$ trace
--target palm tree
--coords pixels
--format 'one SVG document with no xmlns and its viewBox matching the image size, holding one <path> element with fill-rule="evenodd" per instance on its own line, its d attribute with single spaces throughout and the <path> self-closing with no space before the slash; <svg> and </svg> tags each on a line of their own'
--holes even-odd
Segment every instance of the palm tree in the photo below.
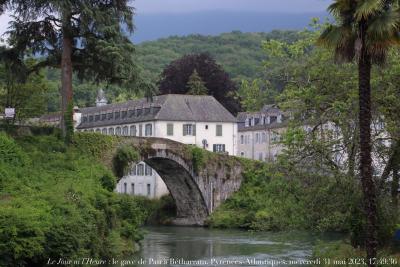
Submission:
<svg viewBox="0 0 400 267">
<path fill-rule="evenodd" d="M 386 56 L 390 47 L 399 43 L 399 37 L 398 30 L 400 25 L 399 0 L 335 0 L 328 9 L 331 14 L 336 18 L 337 23 L 326 28 L 319 38 L 318 43 L 334 50 L 336 60 L 348 62 L 355 60 L 358 64 L 359 86 L 359 108 L 360 148 L 360 173 L 364 204 L 365 215 L 367 219 L 366 232 L 366 241 L 365 245 L 366 249 L 368 266 L 376 266 L 371 259 L 376 258 L 378 242 L 377 231 L 377 217 L 376 190 L 373 178 L 373 172 L 371 154 L 371 81 L 371 69 L 373 64 L 381 64 L 385 62 Z"/>
</svg>

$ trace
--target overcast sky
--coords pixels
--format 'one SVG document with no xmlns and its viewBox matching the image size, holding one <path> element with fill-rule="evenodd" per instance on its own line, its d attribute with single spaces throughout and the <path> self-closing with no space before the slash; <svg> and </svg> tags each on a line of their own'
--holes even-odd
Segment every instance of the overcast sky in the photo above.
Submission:
<svg viewBox="0 0 400 267">
<path fill-rule="evenodd" d="M 185 13 L 198 11 L 213 10 L 242 11 L 249 11 L 277 13 L 308 13 L 324 11 L 332 0 L 135 0 L 133 3 L 136 9 L 136 14 L 167 13 Z M 8 26 L 9 17 L 3 14 L 0 18 L 0 34 L 4 33 Z"/>
<path fill-rule="evenodd" d="M 243 11 L 274 12 L 296 13 L 317 12 L 324 11 L 332 0 L 135 0 L 134 5 L 137 9 L 137 13 L 155 13 L 188 12 L 210 10 L 220 9 L 224 10 Z"/>
</svg>

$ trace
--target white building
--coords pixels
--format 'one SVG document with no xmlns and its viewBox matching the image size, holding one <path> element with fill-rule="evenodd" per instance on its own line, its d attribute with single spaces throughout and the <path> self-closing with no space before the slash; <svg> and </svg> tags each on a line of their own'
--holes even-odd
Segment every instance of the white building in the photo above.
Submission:
<svg viewBox="0 0 400 267">
<path fill-rule="evenodd" d="M 280 142 L 281 140 L 281 136 L 286 129 L 287 125 L 284 119 L 284 113 L 276 107 L 271 105 L 265 105 L 261 111 L 257 112 L 243 112 L 238 114 L 238 154 L 239 156 L 255 160 L 266 161 L 273 161 L 282 151 L 284 147 Z"/>
<path fill-rule="evenodd" d="M 146 99 L 131 100 L 126 102 L 108 105 L 104 103 L 104 94 L 100 93 L 96 101 L 97 107 L 84 108 L 80 109 L 82 119 L 80 124 L 77 128 L 78 131 L 88 131 L 111 135 L 167 138 L 179 142 L 198 146 L 210 151 L 232 155 L 236 155 L 237 149 L 237 127 L 236 118 L 230 113 L 212 96 L 177 95 L 173 94 L 156 96 L 150 102 Z M 129 175 L 120 180 L 117 187 L 117 192 L 154 197 L 158 197 L 167 192 L 165 184 L 155 171 L 148 172 L 145 163 L 140 163 Z"/>
</svg>

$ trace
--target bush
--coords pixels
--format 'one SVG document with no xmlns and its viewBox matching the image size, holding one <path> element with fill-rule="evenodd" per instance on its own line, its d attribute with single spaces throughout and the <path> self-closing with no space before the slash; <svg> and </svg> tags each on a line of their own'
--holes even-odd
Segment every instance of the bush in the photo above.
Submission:
<svg viewBox="0 0 400 267">
<path fill-rule="evenodd" d="M 124 176 L 130 164 L 138 160 L 139 158 L 139 153 L 129 146 L 124 146 L 119 148 L 118 147 L 116 154 L 113 159 L 113 169 L 116 176 L 120 178 Z"/>
<path fill-rule="evenodd" d="M 25 165 L 27 161 L 27 156 L 13 139 L 9 137 L 4 133 L 0 133 L 0 162 L 10 164 L 17 166 Z"/>
</svg>

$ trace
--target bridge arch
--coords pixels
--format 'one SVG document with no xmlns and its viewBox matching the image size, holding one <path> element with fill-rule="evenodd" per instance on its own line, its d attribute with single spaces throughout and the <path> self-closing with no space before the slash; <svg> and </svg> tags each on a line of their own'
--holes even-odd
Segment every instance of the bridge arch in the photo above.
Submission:
<svg viewBox="0 0 400 267">
<path fill-rule="evenodd" d="M 242 181 L 243 166 L 241 162 L 238 158 L 204 151 L 205 156 L 201 164 L 195 162 L 193 151 L 194 147 L 169 140 L 160 138 L 144 138 L 132 137 L 130 138 L 121 138 L 120 146 L 132 146 L 140 155 L 138 162 L 142 161 L 146 163 L 157 172 L 165 183 L 171 195 L 175 201 L 177 209 L 177 217 L 174 221 L 174 224 L 181 225 L 203 225 L 207 217 L 224 201 L 233 193 L 239 189 Z M 137 162 L 131 162 L 132 166 Z"/>
</svg>

